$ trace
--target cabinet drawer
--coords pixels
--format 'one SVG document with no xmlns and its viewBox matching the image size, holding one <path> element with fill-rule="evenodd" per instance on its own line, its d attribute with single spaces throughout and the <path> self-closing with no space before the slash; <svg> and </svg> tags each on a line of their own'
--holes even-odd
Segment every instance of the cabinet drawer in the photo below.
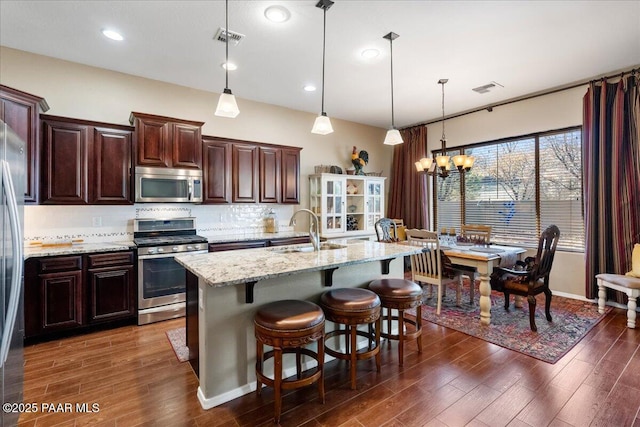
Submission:
<svg viewBox="0 0 640 427">
<path fill-rule="evenodd" d="M 42 273 L 56 272 L 61 271 L 82 270 L 82 256 L 67 256 L 65 257 L 46 258 L 40 260 L 40 267 L 39 271 Z"/>
<path fill-rule="evenodd" d="M 116 265 L 133 264 L 134 260 L 134 256 L 133 252 L 129 251 L 130 252 L 115 252 L 111 253 L 91 254 L 87 255 L 88 261 L 88 268 L 97 268 L 111 266 Z"/>
<path fill-rule="evenodd" d="M 224 251 L 245 249 L 254 248 L 266 247 L 268 245 L 268 241 L 262 240 L 260 241 L 251 241 L 235 242 L 219 243 L 215 243 L 209 244 L 209 252 Z"/>
<path fill-rule="evenodd" d="M 307 236 L 304 237 L 297 237 L 285 238 L 270 240 L 270 246 L 279 246 L 299 244 L 309 243 L 311 239 Z"/>
</svg>

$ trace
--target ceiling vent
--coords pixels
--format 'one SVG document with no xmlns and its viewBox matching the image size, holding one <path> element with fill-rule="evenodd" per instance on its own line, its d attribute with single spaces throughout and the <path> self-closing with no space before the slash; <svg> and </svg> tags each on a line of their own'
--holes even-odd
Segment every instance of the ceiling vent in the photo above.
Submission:
<svg viewBox="0 0 640 427">
<path fill-rule="evenodd" d="M 504 86 L 494 81 L 493 81 L 489 83 L 472 89 L 474 91 L 480 94 L 488 93 L 492 90 L 497 87 L 503 88 Z"/>
<path fill-rule="evenodd" d="M 237 46 L 246 36 L 242 34 L 236 32 L 230 31 L 227 32 L 224 28 L 220 27 L 217 31 L 213 38 L 213 39 L 221 42 L 226 44 L 227 37 L 227 33 L 229 37 L 229 45 Z"/>
</svg>

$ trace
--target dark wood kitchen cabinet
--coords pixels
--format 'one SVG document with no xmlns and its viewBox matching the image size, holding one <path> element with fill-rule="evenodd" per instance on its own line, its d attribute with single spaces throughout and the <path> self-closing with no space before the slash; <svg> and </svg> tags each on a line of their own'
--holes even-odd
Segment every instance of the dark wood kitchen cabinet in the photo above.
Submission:
<svg viewBox="0 0 640 427">
<path fill-rule="evenodd" d="M 280 185 L 281 193 L 280 203 L 285 204 L 299 204 L 300 196 L 300 148 L 291 147 L 281 148 L 281 181 Z"/>
<path fill-rule="evenodd" d="M 84 325 L 83 304 L 83 281 L 82 256 L 61 256 L 30 260 L 25 265 L 25 335 L 28 337 L 77 328 Z"/>
<path fill-rule="evenodd" d="M 0 84 L 0 118 L 26 143 L 26 174 L 25 203 L 38 203 L 39 165 L 39 155 L 40 127 L 39 114 L 47 111 L 49 107 L 44 99 Z"/>
<path fill-rule="evenodd" d="M 136 166 L 153 167 L 166 167 L 194 169 L 200 169 L 202 165 L 202 139 L 201 128 L 204 123 L 135 112 L 130 114 L 130 122 L 135 128 L 136 152 Z"/>
<path fill-rule="evenodd" d="M 134 256 L 132 251 L 97 254 L 87 254 L 88 269 L 87 273 L 88 309 L 88 320 L 93 323 L 132 317 L 136 315 L 136 294 L 134 268 Z"/>
<path fill-rule="evenodd" d="M 272 147 L 267 147 L 259 146 L 259 203 L 279 203 L 281 198 L 281 182 L 280 177 L 281 149 Z"/>
<path fill-rule="evenodd" d="M 232 202 L 237 203 L 258 202 L 258 146 L 250 144 L 232 143 Z"/>
<path fill-rule="evenodd" d="M 128 323 L 135 323 L 137 294 L 133 251 L 112 252 L 32 258 L 25 260 L 24 292 L 25 310 L 25 336 L 30 343 L 94 330 L 98 327 L 113 327 Z"/>
<path fill-rule="evenodd" d="M 42 131 L 41 204 L 133 204 L 131 178 L 133 129 L 128 126 L 101 123 L 68 118 L 42 115 Z"/>
<path fill-rule="evenodd" d="M 221 138 L 209 136 L 203 136 L 204 199 L 203 203 L 284 203 L 299 204 L 300 148 Z"/>
<path fill-rule="evenodd" d="M 215 138 L 205 136 L 203 139 L 203 158 L 204 190 L 203 203 L 230 203 L 232 199 L 231 195 L 232 183 L 232 168 L 231 143 Z"/>
</svg>

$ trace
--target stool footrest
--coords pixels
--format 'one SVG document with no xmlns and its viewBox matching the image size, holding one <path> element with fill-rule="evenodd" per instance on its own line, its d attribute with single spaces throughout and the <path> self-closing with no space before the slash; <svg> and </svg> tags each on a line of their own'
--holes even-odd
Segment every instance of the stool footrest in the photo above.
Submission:
<svg viewBox="0 0 640 427">
<path fill-rule="evenodd" d="M 376 345 L 375 338 L 375 333 L 371 334 L 367 332 L 358 330 L 356 333 L 357 335 L 368 339 L 369 342 L 367 347 L 356 351 L 356 360 L 365 360 L 379 353 L 379 345 Z M 325 353 L 326 353 L 338 359 L 345 360 L 351 360 L 351 353 L 342 352 L 337 349 L 330 348 L 328 344 L 330 338 L 335 337 L 344 336 L 348 340 L 350 336 L 348 330 L 341 329 L 343 330 L 335 330 L 326 333 L 325 340 Z"/>
<path fill-rule="evenodd" d="M 282 379 L 281 386 L 282 389 L 293 389 L 313 384 L 322 374 L 322 369 L 318 365 L 303 372 L 297 372 L 298 379 Z M 282 349 L 283 354 L 299 354 L 311 357 L 318 362 L 318 354 L 309 349 L 301 348 L 298 349 L 292 348 L 290 349 Z M 275 378 L 271 378 L 262 373 L 258 368 L 260 361 L 256 361 L 256 375 L 260 380 L 261 383 L 270 387 L 274 387 L 275 382 Z M 264 353 L 262 364 L 269 359 L 274 357 L 275 351 L 273 350 Z"/>
</svg>

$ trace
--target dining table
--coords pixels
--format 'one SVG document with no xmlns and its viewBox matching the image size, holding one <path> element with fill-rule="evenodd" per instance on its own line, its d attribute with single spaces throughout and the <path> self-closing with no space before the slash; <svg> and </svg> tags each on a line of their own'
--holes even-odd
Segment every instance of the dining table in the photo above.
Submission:
<svg viewBox="0 0 640 427">
<path fill-rule="evenodd" d="M 498 266 L 505 267 L 511 267 L 519 260 L 526 249 L 519 247 L 495 245 L 463 245 L 454 243 L 447 245 L 443 244 L 439 247 L 450 259 L 453 264 L 461 265 L 467 267 L 469 267 L 478 272 L 480 283 L 479 287 L 480 293 L 479 303 L 480 309 L 480 323 L 487 326 L 491 323 L 491 291 L 490 276 L 494 268 Z M 516 304 L 522 304 L 517 299 Z"/>
</svg>

